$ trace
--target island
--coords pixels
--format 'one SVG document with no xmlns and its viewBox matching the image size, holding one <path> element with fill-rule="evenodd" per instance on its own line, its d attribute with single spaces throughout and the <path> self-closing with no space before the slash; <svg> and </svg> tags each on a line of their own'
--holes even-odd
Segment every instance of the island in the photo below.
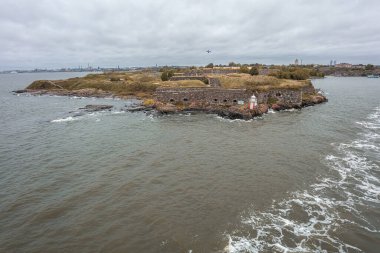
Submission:
<svg viewBox="0 0 380 253">
<path fill-rule="evenodd" d="M 310 79 L 312 72 L 308 72 L 304 69 L 292 68 L 284 69 L 270 73 L 261 73 L 256 66 L 222 67 L 207 66 L 176 69 L 166 67 L 159 70 L 149 69 L 141 71 L 129 71 L 123 72 L 115 71 L 96 74 L 89 74 L 85 77 L 62 80 L 41 80 L 35 81 L 24 90 L 14 92 L 19 93 L 26 92 L 37 95 L 53 95 L 91 97 L 115 97 L 123 99 L 137 98 L 142 101 L 141 105 L 129 110 L 154 110 L 159 113 L 164 114 L 193 111 L 197 111 L 217 114 L 224 117 L 234 119 L 251 119 L 272 110 L 276 111 L 295 108 L 300 108 L 326 102 L 327 98 L 319 91 L 314 88 Z"/>
</svg>

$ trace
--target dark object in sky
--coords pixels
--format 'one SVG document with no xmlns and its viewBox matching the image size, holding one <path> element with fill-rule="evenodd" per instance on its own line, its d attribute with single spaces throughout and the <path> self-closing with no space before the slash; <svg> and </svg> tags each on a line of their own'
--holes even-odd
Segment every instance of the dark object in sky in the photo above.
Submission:
<svg viewBox="0 0 380 253">
<path fill-rule="evenodd" d="M 211 50 L 208 50 L 205 52 L 210 53 L 211 53 Z"/>
</svg>

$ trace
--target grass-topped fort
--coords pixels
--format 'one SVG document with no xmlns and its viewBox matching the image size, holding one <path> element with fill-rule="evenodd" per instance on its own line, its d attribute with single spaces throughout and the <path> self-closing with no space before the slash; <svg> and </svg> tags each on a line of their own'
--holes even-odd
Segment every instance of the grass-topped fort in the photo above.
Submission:
<svg viewBox="0 0 380 253">
<path fill-rule="evenodd" d="M 260 65 L 214 66 L 210 64 L 205 67 L 173 68 L 167 67 L 159 69 L 151 69 L 123 72 L 115 71 L 98 74 L 90 74 L 84 77 L 61 80 L 39 80 L 32 83 L 24 91 L 36 94 L 49 94 L 75 96 L 134 98 L 142 99 L 145 108 L 152 108 L 162 113 L 172 113 L 184 111 L 202 111 L 216 113 L 226 117 L 248 119 L 266 113 L 268 109 L 279 110 L 302 107 L 319 103 L 325 102 L 326 98 L 315 90 L 310 80 L 313 77 L 323 77 L 323 74 L 312 68 L 293 66 L 273 66 L 264 68 Z"/>
</svg>

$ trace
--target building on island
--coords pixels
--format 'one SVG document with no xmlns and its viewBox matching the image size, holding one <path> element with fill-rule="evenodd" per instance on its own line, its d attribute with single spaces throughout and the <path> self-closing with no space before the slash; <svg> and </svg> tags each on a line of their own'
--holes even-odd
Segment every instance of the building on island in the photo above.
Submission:
<svg viewBox="0 0 380 253">
<path fill-rule="evenodd" d="M 335 64 L 335 67 L 340 68 L 352 68 L 353 65 L 348 63 L 338 63 L 340 64 Z"/>
</svg>

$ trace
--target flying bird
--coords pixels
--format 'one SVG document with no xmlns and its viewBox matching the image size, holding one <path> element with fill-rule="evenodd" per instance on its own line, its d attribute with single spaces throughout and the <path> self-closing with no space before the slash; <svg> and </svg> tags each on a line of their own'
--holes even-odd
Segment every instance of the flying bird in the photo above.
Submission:
<svg viewBox="0 0 380 253">
<path fill-rule="evenodd" d="M 211 50 L 210 50 L 205 51 L 209 54 L 210 52 L 211 54 Z"/>
</svg>

